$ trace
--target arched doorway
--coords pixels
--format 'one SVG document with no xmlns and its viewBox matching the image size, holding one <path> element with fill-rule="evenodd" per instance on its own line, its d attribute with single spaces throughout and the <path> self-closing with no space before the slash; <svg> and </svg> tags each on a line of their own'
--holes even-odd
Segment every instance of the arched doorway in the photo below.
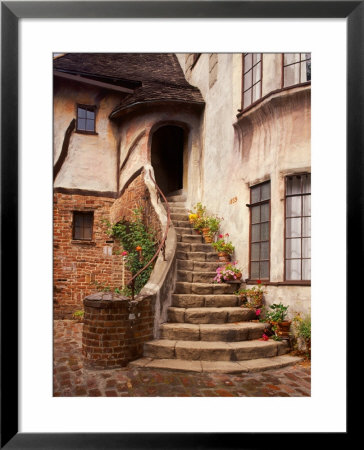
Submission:
<svg viewBox="0 0 364 450">
<path fill-rule="evenodd" d="M 184 130 L 180 127 L 171 125 L 167 125 L 158 129 L 152 136 L 151 153 L 151 163 L 154 169 L 156 182 L 164 194 L 168 194 L 175 191 L 183 188 L 183 158 L 184 136 Z"/>
</svg>

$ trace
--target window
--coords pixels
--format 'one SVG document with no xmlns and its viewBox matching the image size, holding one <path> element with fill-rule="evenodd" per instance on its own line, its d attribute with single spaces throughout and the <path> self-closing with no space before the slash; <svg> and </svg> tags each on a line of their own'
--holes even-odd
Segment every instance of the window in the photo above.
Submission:
<svg viewBox="0 0 364 450">
<path fill-rule="evenodd" d="M 311 53 L 288 53 L 283 55 L 283 87 L 286 87 L 306 82 L 311 81 Z"/>
<path fill-rule="evenodd" d="M 254 280 L 261 279 L 269 280 L 270 268 L 270 181 L 251 187 L 250 216 L 250 279 Z"/>
<path fill-rule="evenodd" d="M 96 107 L 94 106 L 77 105 L 77 131 L 85 133 L 95 133 L 95 115 Z"/>
<path fill-rule="evenodd" d="M 311 280 L 311 174 L 300 174 L 286 177 L 285 220 L 285 280 Z"/>
<path fill-rule="evenodd" d="M 245 109 L 258 100 L 262 97 L 262 53 L 244 53 L 243 56 L 243 92 L 242 109 Z"/>
<path fill-rule="evenodd" d="M 92 240 L 93 228 L 93 220 L 94 216 L 93 212 L 73 212 L 73 240 Z"/>
</svg>

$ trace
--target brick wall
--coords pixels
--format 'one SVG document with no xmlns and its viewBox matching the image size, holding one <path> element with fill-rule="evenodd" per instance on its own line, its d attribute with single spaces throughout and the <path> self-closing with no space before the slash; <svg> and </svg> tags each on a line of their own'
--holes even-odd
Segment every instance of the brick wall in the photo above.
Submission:
<svg viewBox="0 0 364 450">
<path fill-rule="evenodd" d="M 79 195 L 54 192 L 54 256 L 53 260 L 54 288 L 54 319 L 71 318 L 73 313 L 77 310 L 83 309 L 83 298 L 96 291 L 95 283 L 103 284 L 112 290 L 125 284 L 130 280 L 131 275 L 123 266 L 123 261 L 118 243 L 111 240 L 106 234 L 107 226 L 103 221 L 105 219 L 113 223 L 123 219 L 128 220 L 132 215 L 131 211 L 138 206 L 143 206 L 145 224 L 157 230 L 157 236 L 160 240 L 161 233 L 159 220 L 151 204 L 148 190 L 144 182 L 142 173 L 132 181 L 119 199 L 86 195 Z M 73 211 L 86 212 L 92 211 L 94 216 L 92 241 L 81 241 L 73 240 Z"/>
<path fill-rule="evenodd" d="M 53 257 L 54 295 L 54 319 L 70 318 L 75 310 L 83 309 L 83 298 L 96 290 L 94 282 L 102 283 L 113 288 L 121 285 L 122 266 L 123 262 L 121 256 L 113 254 L 117 249 L 116 244 L 111 243 L 106 233 L 106 225 L 101 221 L 105 219 L 109 220 L 110 207 L 115 200 L 109 198 L 79 195 L 71 195 L 60 193 L 54 193 L 54 252 Z M 92 241 L 81 241 L 73 240 L 73 211 L 88 212 L 93 212 L 94 216 L 93 232 Z"/>
<path fill-rule="evenodd" d="M 120 295 L 108 293 L 98 293 L 87 297 L 84 301 L 84 311 L 85 309 L 82 343 L 85 367 L 100 369 L 120 367 L 126 366 L 129 362 L 142 356 L 144 342 L 151 340 L 153 336 L 154 308 L 151 297 L 147 297 L 134 301 L 130 301 Z"/>
</svg>

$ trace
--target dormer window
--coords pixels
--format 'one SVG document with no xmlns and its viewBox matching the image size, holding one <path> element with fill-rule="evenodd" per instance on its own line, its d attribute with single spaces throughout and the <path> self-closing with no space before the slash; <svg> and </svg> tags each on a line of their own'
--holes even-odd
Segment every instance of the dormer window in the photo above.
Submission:
<svg viewBox="0 0 364 450">
<path fill-rule="evenodd" d="M 92 105 L 93 106 L 85 105 L 77 105 L 77 129 L 76 127 L 77 132 L 95 134 L 96 132 L 95 128 L 95 124 L 96 106 Z"/>
</svg>

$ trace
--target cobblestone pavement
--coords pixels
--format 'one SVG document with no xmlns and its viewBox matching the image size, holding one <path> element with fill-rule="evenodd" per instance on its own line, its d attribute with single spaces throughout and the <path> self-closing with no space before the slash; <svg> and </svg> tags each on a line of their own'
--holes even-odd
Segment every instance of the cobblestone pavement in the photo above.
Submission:
<svg viewBox="0 0 364 450">
<path fill-rule="evenodd" d="M 311 377 L 309 364 L 302 364 L 280 369 L 257 373 L 225 374 L 183 372 L 159 369 L 127 368 L 108 370 L 87 370 L 83 368 L 81 348 L 82 332 L 82 324 L 69 320 L 54 320 L 54 396 L 108 396 L 149 397 L 153 396 L 166 397 L 214 396 L 225 397 L 299 397 L 310 396 Z"/>
</svg>

